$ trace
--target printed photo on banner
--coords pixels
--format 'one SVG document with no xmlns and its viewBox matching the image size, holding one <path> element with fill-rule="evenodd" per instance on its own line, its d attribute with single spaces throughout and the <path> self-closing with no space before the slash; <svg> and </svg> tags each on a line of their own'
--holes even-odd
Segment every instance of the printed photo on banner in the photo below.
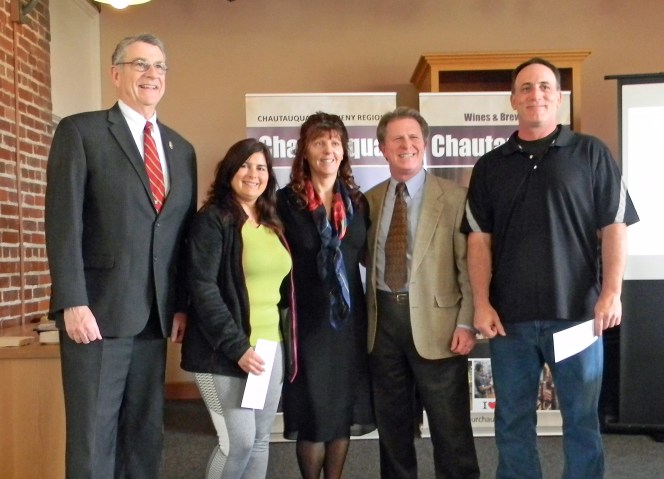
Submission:
<svg viewBox="0 0 664 479">
<path fill-rule="evenodd" d="M 471 421 L 475 436 L 486 436 L 494 434 L 494 413 L 498 402 L 493 385 L 493 378 L 490 358 L 468 358 L 468 379 L 471 409 Z M 544 364 L 541 374 L 538 389 L 536 406 L 538 417 L 538 435 L 561 435 L 562 421 L 559 410 L 555 387 L 552 374 L 548 364 Z"/>
<path fill-rule="evenodd" d="M 490 358 L 470 358 L 468 364 L 469 384 L 469 388 L 471 400 L 471 412 L 494 412 L 496 403 L 492 372 Z"/>
<path fill-rule="evenodd" d="M 245 98 L 246 108 L 246 135 L 267 144 L 274 158 L 275 172 L 280 186 L 288 184 L 291 164 L 294 157 L 301 124 L 312 114 L 318 111 L 339 115 L 348 130 L 349 138 L 349 153 L 356 182 L 364 192 L 390 175 L 387 164 L 379 150 L 376 135 L 376 127 L 382 115 L 396 107 L 396 92 L 386 93 L 361 93 L 247 94 Z"/>
<path fill-rule="evenodd" d="M 469 383 L 469 387 L 471 399 L 471 410 L 475 412 L 480 412 L 493 411 L 495 408 L 495 399 L 496 397 L 493 385 L 493 379 L 490 358 L 471 358 L 468 365 Z M 548 364 L 544 364 L 540 378 L 537 399 L 537 410 L 559 410 L 558 405 L 553 377 Z"/>
</svg>

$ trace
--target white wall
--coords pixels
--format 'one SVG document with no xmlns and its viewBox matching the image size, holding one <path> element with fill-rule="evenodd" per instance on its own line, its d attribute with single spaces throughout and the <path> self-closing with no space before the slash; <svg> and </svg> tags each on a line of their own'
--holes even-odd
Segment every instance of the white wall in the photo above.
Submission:
<svg viewBox="0 0 664 479">
<path fill-rule="evenodd" d="M 86 0 L 51 0 L 50 5 L 51 35 L 51 74 L 53 113 L 56 121 L 65 116 L 79 112 L 100 109 L 101 103 L 100 30 L 99 11 Z"/>
</svg>

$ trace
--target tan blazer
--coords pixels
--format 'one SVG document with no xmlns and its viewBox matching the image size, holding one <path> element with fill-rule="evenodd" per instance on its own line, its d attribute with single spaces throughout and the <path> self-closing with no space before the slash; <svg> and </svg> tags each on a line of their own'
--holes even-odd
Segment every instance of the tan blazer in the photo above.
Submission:
<svg viewBox="0 0 664 479">
<path fill-rule="evenodd" d="M 414 344 L 419 354 L 426 359 L 440 359 L 455 356 L 450 347 L 454 329 L 460 324 L 472 326 L 473 318 L 473 303 L 466 262 L 467 242 L 466 236 L 459 231 L 465 208 L 466 189 L 449 180 L 442 179 L 427 173 L 420 216 L 417 224 L 409 284 L 410 315 Z M 376 266 L 375 255 L 378 229 L 389 182 L 388 180 L 379 184 L 366 193 L 370 208 L 371 225 L 368 235 L 367 289 L 368 325 L 368 351 L 372 351 L 375 339 L 377 323 L 376 284 L 375 273 Z"/>
</svg>

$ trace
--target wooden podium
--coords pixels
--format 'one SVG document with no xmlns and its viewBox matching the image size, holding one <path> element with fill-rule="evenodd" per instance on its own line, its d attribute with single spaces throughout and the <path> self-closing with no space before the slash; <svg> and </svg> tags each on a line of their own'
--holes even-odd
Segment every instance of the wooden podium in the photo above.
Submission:
<svg viewBox="0 0 664 479">
<path fill-rule="evenodd" d="M 65 425 L 64 402 L 61 377 L 59 346 L 55 344 L 41 345 L 37 336 L 32 330 L 33 325 L 23 326 L 13 326 L 0 331 L 3 336 L 34 336 L 34 340 L 30 345 L 0 348 L 0 387 L 2 391 L 0 396 L 0 478 L 61 479 L 65 477 Z"/>
</svg>

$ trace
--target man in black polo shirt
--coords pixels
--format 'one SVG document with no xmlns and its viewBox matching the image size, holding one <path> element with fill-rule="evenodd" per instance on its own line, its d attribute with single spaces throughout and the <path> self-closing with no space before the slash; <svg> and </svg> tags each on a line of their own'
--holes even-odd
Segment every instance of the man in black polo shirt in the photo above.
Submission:
<svg viewBox="0 0 664 479">
<path fill-rule="evenodd" d="M 519 118 L 518 129 L 505 144 L 480 158 L 473 170 L 462 231 L 468 233 L 468 265 L 475 306 L 474 326 L 490 340 L 493 377 L 497 401 L 495 424 L 499 460 L 496 478 L 542 478 L 536 443 L 536 407 L 539 379 L 544 361 L 552 370 L 564 426 L 565 479 L 591 479 L 603 477 L 604 461 L 597 409 L 601 386 L 603 359 L 602 341 L 597 341 L 581 352 L 558 363 L 554 362 L 553 333 L 594 318 L 595 335 L 601 336 L 603 330 L 620 324 L 622 307 L 620 297 L 626 254 L 626 226 L 639 220 L 609 149 L 596 138 L 576 133 L 556 123 L 556 113 L 561 103 L 560 74 L 555 66 L 542 58 L 534 58 L 517 67 L 513 73 L 511 103 Z"/>
</svg>

